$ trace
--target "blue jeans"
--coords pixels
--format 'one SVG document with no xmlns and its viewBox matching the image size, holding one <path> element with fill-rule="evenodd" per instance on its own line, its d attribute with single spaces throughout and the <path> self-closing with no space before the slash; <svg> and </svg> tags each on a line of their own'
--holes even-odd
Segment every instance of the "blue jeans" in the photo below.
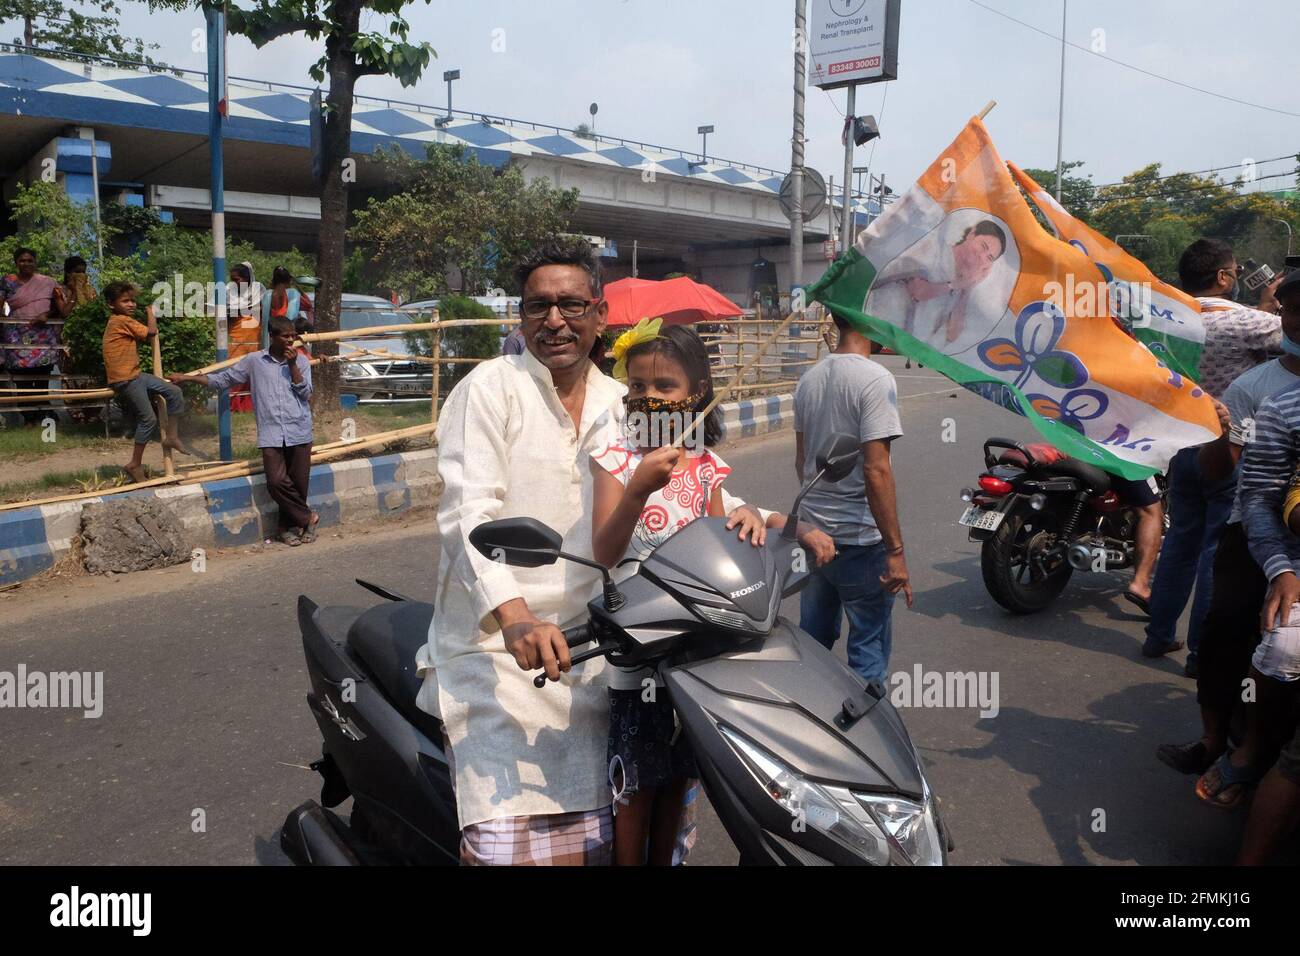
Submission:
<svg viewBox="0 0 1300 956">
<path fill-rule="evenodd" d="M 883 588 L 879 579 L 884 574 L 886 553 L 883 543 L 863 546 L 838 544 L 839 555 L 831 562 L 813 571 L 809 582 L 801 592 L 800 627 L 828 649 L 832 649 L 840 634 L 842 613 L 847 616 L 849 625 L 847 656 L 849 666 L 866 680 L 886 683 L 891 645 L 891 615 L 894 597 Z"/>
<path fill-rule="evenodd" d="M 1169 468 L 1170 526 L 1162 545 L 1153 581 L 1150 602 L 1150 620 L 1146 627 L 1146 647 L 1155 651 L 1175 641 L 1177 622 L 1191 595 L 1192 607 L 1187 639 L 1188 661 L 1195 660 L 1210 599 L 1214 557 L 1232 507 L 1236 486 L 1236 474 L 1215 484 L 1207 484 L 1201 475 L 1196 448 L 1188 448 L 1176 453 Z"/>
</svg>

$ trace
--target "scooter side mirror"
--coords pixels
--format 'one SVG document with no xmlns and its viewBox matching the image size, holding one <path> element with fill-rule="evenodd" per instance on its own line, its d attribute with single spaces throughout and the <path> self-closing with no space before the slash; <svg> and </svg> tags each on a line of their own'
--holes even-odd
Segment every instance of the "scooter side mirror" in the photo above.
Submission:
<svg viewBox="0 0 1300 956">
<path fill-rule="evenodd" d="M 554 564 L 560 556 L 563 540 L 560 534 L 536 519 L 529 517 L 515 517 L 484 523 L 474 528 L 469 535 L 470 543 L 482 554 L 492 560 L 519 567 L 533 568 Z"/>
<path fill-rule="evenodd" d="M 815 460 L 818 470 L 823 472 L 824 479 L 833 482 L 838 482 L 851 473 L 860 457 L 861 449 L 860 442 L 853 436 L 842 432 L 830 436 Z"/>
</svg>

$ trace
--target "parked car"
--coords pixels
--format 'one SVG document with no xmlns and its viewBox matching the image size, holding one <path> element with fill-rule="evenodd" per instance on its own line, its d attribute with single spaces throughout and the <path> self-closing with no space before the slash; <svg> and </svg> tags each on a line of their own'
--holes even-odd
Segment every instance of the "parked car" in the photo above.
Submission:
<svg viewBox="0 0 1300 956">
<path fill-rule="evenodd" d="M 354 362 L 345 362 L 342 366 L 341 393 L 357 395 L 360 404 L 415 402 L 429 400 L 432 384 L 432 367 L 428 364 L 403 359 L 411 352 L 403 333 L 394 332 L 380 336 L 341 340 L 339 354 L 345 356 L 351 351 L 368 350 L 386 352 L 396 358 L 365 357 Z M 370 327 L 417 322 L 422 319 L 418 312 L 407 307 L 400 309 L 383 297 L 345 293 L 342 298 L 340 317 L 340 330 L 355 330 Z"/>
</svg>

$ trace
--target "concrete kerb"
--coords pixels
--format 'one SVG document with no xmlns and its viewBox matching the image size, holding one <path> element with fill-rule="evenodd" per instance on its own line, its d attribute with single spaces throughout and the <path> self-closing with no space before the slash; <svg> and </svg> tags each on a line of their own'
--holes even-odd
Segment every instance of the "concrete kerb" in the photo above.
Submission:
<svg viewBox="0 0 1300 956">
<path fill-rule="evenodd" d="M 722 404 L 718 407 L 722 414 L 724 440 L 730 441 L 793 427 L 794 419 L 793 394 L 788 393 Z"/>
<path fill-rule="evenodd" d="M 311 470 L 309 505 L 321 515 L 321 528 L 398 514 L 414 508 L 435 506 L 439 493 L 436 448 L 316 465 Z M 163 501 L 176 513 L 192 547 L 203 549 L 254 545 L 275 534 L 276 508 L 266 489 L 264 476 L 259 475 L 191 485 L 139 490 L 121 497 L 145 496 Z M 0 512 L 0 586 L 20 582 L 47 570 L 71 550 L 81 531 L 83 508 L 104 498 L 87 499 Z M 793 394 L 781 394 L 719 405 L 725 440 L 730 441 L 781 430 L 793 426 Z"/>
<path fill-rule="evenodd" d="M 435 448 L 317 465 L 311 469 L 309 504 L 320 514 L 322 527 L 397 514 L 436 503 L 439 490 Z M 276 533 L 276 508 L 266 489 L 263 475 L 193 485 L 143 489 L 120 497 L 154 497 L 175 512 L 193 548 L 231 547 L 256 544 Z M 0 586 L 20 582 L 47 570 L 72 549 L 74 539 L 80 534 L 84 506 L 105 500 L 100 497 L 0 512 Z"/>
</svg>

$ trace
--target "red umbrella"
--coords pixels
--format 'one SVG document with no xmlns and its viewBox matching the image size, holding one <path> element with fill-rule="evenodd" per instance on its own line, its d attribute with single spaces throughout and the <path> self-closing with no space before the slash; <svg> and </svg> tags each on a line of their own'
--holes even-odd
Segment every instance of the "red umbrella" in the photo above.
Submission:
<svg viewBox="0 0 1300 956">
<path fill-rule="evenodd" d="M 604 296 L 609 304 L 608 326 L 630 326 L 645 318 L 662 317 L 665 324 L 686 324 L 703 321 L 712 321 L 743 315 L 743 310 L 727 298 L 710 287 L 684 276 L 660 281 L 632 278 L 624 278 L 604 286 Z"/>
</svg>

